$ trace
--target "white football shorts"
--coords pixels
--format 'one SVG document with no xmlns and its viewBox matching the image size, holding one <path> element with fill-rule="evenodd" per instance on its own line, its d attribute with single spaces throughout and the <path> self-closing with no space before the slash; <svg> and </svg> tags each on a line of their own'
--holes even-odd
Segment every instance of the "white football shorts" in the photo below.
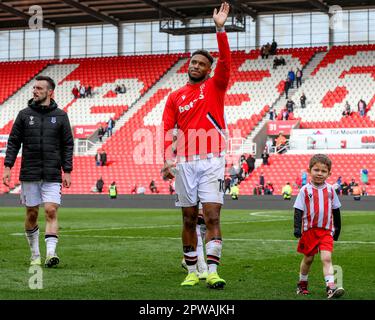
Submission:
<svg viewBox="0 0 375 320">
<path fill-rule="evenodd" d="M 210 202 L 223 204 L 224 200 L 224 183 L 225 161 L 225 157 L 213 157 L 207 159 L 178 163 L 176 167 L 176 178 L 175 182 L 177 199 L 176 200 L 176 207 L 189 207 L 196 206 L 199 200 L 202 203 L 206 203 Z"/>
<path fill-rule="evenodd" d="M 21 182 L 21 193 L 20 195 L 21 199 L 21 203 L 28 207 L 32 207 L 40 205 L 42 203 L 54 203 L 60 205 L 61 203 L 61 183 L 51 182 L 46 182 L 41 181 L 37 182 Z"/>
</svg>

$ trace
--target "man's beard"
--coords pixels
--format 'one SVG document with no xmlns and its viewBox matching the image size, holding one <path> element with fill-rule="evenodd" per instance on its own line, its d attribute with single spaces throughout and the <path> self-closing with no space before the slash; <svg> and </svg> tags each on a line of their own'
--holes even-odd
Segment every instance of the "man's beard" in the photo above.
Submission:
<svg viewBox="0 0 375 320">
<path fill-rule="evenodd" d="M 42 97 L 35 99 L 37 98 L 34 98 L 34 102 L 39 105 L 41 105 L 46 102 L 47 98 L 47 94 L 46 96 Z"/>
<path fill-rule="evenodd" d="M 190 73 L 190 71 L 188 74 L 189 78 L 191 81 L 196 83 L 200 82 L 206 78 L 206 75 L 202 75 L 201 77 L 193 77 Z"/>
</svg>

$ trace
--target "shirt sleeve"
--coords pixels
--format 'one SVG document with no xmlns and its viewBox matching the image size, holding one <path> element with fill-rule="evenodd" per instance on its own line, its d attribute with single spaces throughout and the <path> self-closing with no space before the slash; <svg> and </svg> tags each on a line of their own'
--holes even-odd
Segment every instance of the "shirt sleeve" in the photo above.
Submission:
<svg viewBox="0 0 375 320">
<path fill-rule="evenodd" d="M 230 50 L 228 39 L 226 32 L 217 32 L 217 37 L 219 52 L 219 56 L 215 70 L 213 78 L 214 81 L 217 86 L 223 89 L 227 88 L 229 82 L 230 74 L 231 55 Z"/>
<path fill-rule="evenodd" d="M 333 197 L 332 209 L 337 209 L 341 207 L 341 203 L 339 199 L 337 194 L 333 188 L 332 187 Z"/>
<path fill-rule="evenodd" d="M 301 189 L 299 192 L 299 193 L 296 199 L 294 204 L 294 208 L 296 208 L 300 210 L 305 211 L 304 194 L 304 190 L 306 189 Z"/>
<path fill-rule="evenodd" d="M 173 100 L 172 94 L 170 94 L 167 100 L 163 114 L 162 121 L 163 125 L 164 153 L 163 151 L 164 157 L 164 161 L 173 158 L 172 146 L 173 138 L 173 131 L 175 127 L 175 125 L 177 121 L 177 112 L 176 107 Z"/>
<path fill-rule="evenodd" d="M 24 131 L 21 112 L 19 113 L 14 123 L 10 134 L 8 140 L 7 145 L 6 156 L 4 162 L 4 166 L 7 167 L 12 168 L 16 160 L 19 151 L 23 142 L 24 138 Z"/>
</svg>

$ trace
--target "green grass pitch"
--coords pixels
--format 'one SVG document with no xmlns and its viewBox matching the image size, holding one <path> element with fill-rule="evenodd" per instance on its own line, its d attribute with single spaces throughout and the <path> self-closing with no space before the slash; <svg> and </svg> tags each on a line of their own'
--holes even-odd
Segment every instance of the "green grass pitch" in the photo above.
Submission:
<svg viewBox="0 0 375 320">
<path fill-rule="evenodd" d="M 316 256 L 309 278 L 311 295 L 306 297 L 296 296 L 295 291 L 301 255 L 296 252 L 297 241 L 293 237 L 293 222 L 292 211 L 261 210 L 257 212 L 248 210 L 223 210 L 221 217 L 223 240 L 223 252 L 219 273 L 227 282 L 225 289 L 217 291 L 207 288 L 204 281 L 191 288 L 179 287 L 185 276 L 185 271 L 181 268 L 182 248 L 180 237 L 182 217 L 179 210 L 115 209 L 77 209 L 61 208 L 59 212 L 60 233 L 58 251 L 61 261 L 57 268 L 43 269 L 43 289 L 29 289 L 29 249 L 23 233 L 24 208 L 0 208 L 0 268 L 1 272 L 0 299 L 97 299 L 136 300 L 219 300 L 297 299 L 301 300 L 326 299 L 321 260 Z M 342 231 L 340 239 L 335 245 L 333 263 L 343 269 L 343 283 L 346 293 L 341 299 L 375 299 L 375 212 L 347 212 L 342 213 Z M 45 258 L 45 246 L 43 232 L 40 239 L 41 254 Z M 44 214 L 40 214 L 39 227 L 44 231 Z"/>
</svg>

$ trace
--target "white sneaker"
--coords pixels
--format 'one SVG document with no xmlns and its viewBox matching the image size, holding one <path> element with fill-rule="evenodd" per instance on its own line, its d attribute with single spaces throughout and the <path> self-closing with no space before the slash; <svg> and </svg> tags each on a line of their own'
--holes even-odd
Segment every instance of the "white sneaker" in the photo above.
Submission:
<svg viewBox="0 0 375 320">
<path fill-rule="evenodd" d="M 40 257 L 36 257 L 34 258 L 30 258 L 30 266 L 38 265 L 39 267 L 41 264 L 41 259 Z"/>
</svg>

